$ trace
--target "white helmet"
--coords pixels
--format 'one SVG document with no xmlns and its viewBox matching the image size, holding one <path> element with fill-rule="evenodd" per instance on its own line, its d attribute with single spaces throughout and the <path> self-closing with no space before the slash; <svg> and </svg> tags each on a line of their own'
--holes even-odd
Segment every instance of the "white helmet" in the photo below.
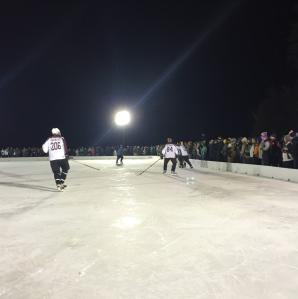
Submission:
<svg viewBox="0 0 298 299">
<path fill-rule="evenodd" d="M 52 130 L 52 134 L 55 135 L 61 135 L 61 133 L 59 129 L 57 128 L 53 128 Z"/>
</svg>

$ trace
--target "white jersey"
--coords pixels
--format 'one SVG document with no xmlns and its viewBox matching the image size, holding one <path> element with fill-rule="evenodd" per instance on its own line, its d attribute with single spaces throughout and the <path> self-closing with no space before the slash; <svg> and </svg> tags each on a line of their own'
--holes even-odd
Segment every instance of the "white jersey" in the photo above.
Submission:
<svg viewBox="0 0 298 299">
<path fill-rule="evenodd" d="M 171 144 L 166 144 L 163 150 L 162 151 L 163 156 L 166 158 L 176 158 L 177 154 L 178 156 L 178 151 L 175 145 Z"/>
<path fill-rule="evenodd" d="M 188 156 L 188 153 L 184 145 L 180 145 L 180 148 L 179 146 L 181 153 L 181 155 L 184 156 Z"/>
<path fill-rule="evenodd" d="M 65 142 L 63 137 L 50 137 L 42 146 L 42 148 L 45 153 L 49 153 L 49 160 L 51 161 L 56 160 L 65 159 L 66 149 L 66 147 Z"/>
</svg>

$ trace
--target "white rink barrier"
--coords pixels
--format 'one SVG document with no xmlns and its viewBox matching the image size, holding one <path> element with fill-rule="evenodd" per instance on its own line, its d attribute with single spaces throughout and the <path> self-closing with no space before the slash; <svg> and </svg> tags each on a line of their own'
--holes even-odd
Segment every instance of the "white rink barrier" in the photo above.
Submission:
<svg viewBox="0 0 298 299">
<path fill-rule="evenodd" d="M 116 158 L 116 156 L 73 156 L 69 158 L 71 159 L 78 160 L 115 160 Z M 124 159 L 151 159 L 156 156 L 128 156 L 124 155 Z"/>
<path fill-rule="evenodd" d="M 229 172 L 243 174 L 247 175 L 264 177 L 269 178 L 287 181 L 296 182 L 298 183 L 298 169 L 292 169 L 277 167 L 248 164 L 236 163 L 219 162 L 211 161 L 195 160 L 191 159 L 192 164 L 196 168 L 202 168 L 207 169 L 224 172 Z"/>
<path fill-rule="evenodd" d="M 298 169 L 292 169 L 276 167 L 258 165 L 237 163 L 217 162 L 213 161 L 209 161 L 197 160 L 191 159 L 192 164 L 196 168 L 208 169 L 216 171 L 236 173 L 254 176 L 257 176 L 275 179 L 287 181 L 296 182 L 298 183 Z M 31 162 L 40 161 L 48 161 L 48 157 L 16 157 L 14 158 L 0 158 L 0 162 L 18 162 L 33 161 Z M 71 156 L 70 159 L 79 160 L 115 160 L 117 156 Z M 156 158 L 159 156 L 124 156 L 124 159 L 149 159 Z"/>
<path fill-rule="evenodd" d="M 34 162 L 35 161 L 48 161 L 48 157 L 46 156 L 42 157 L 24 157 L 0 158 L 0 163 L 3 162 L 15 162 L 30 161 Z M 116 158 L 116 156 L 70 156 L 70 159 L 77 160 L 115 160 Z M 125 156 L 124 154 L 124 159 L 151 159 L 156 156 Z"/>
</svg>

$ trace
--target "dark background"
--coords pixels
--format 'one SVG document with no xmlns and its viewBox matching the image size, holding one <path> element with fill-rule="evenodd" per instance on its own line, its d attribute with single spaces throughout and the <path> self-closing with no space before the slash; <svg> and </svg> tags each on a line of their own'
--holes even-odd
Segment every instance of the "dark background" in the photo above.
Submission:
<svg viewBox="0 0 298 299">
<path fill-rule="evenodd" d="M 263 130 L 285 133 L 290 128 L 296 129 L 298 107 L 295 63 L 298 57 L 296 44 L 297 32 L 297 9 L 292 1 L 251 1 L 244 1 L 116 1 L 82 1 L 71 4 L 67 1 L 40 1 L 8 2 L 1 7 L 0 16 L 1 45 L 0 50 L 0 99 L 1 103 L 0 118 L 1 122 L 0 145 L 40 145 L 50 133 L 51 127 L 59 127 L 71 146 L 120 143 L 121 132 L 117 129 L 110 130 L 113 125 L 113 113 L 119 108 L 125 107 L 133 110 L 133 122 L 126 130 L 127 142 L 131 144 L 162 143 L 167 136 L 187 140 L 198 140 L 203 132 L 208 136 L 241 136 L 258 133 Z"/>
</svg>

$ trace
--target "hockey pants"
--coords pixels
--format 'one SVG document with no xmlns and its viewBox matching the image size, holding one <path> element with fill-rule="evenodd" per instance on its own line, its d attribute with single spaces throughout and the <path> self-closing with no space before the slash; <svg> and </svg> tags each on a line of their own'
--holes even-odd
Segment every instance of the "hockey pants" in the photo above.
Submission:
<svg viewBox="0 0 298 299">
<path fill-rule="evenodd" d="M 51 168 L 53 172 L 56 185 L 63 184 L 66 178 L 67 174 L 69 170 L 70 169 L 69 164 L 67 159 L 59 159 L 61 160 L 56 160 L 50 161 Z"/>
<path fill-rule="evenodd" d="M 189 156 L 179 156 L 179 161 L 180 167 L 183 167 L 184 162 L 186 162 L 191 168 L 192 166 L 192 165 L 190 161 L 189 160 Z"/>
<path fill-rule="evenodd" d="M 175 171 L 176 167 L 176 158 L 164 158 L 164 171 L 168 170 L 167 169 L 167 165 L 170 160 L 171 160 L 172 164 L 172 166 L 171 171 Z"/>
</svg>

